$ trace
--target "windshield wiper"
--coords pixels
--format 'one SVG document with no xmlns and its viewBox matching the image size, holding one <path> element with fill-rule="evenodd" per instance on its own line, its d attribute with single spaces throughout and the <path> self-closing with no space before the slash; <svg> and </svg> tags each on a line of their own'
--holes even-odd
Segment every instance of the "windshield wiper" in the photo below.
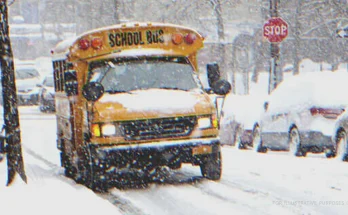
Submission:
<svg viewBox="0 0 348 215">
<path fill-rule="evenodd" d="M 123 93 L 134 94 L 129 91 L 123 90 L 109 90 L 105 92 L 111 94 Z"/>
<path fill-rule="evenodd" d="M 108 68 L 101 73 L 101 77 L 99 79 L 100 84 L 106 75 L 110 70 L 115 68 L 115 66 L 110 60 L 109 62 L 108 60 L 107 65 Z"/>
<path fill-rule="evenodd" d="M 176 87 L 157 87 L 160 89 L 174 90 L 180 90 L 185 91 L 189 91 L 189 90 Z"/>
</svg>

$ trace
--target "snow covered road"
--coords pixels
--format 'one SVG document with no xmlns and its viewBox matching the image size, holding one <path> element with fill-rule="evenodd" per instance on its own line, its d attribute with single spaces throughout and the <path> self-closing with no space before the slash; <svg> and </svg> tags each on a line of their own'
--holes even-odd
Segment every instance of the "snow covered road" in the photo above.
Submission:
<svg viewBox="0 0 348 215">
<path fill-rule="evenodd" d="M 223 173 L 222 178 L 218 183 L 202 178 L 199 168 L 188 165 L 184 165 L 182 169 L 162 173 L 167 176 L 165 180 L 151 183 L 146 187 L 138 187 L 119 189 L 115 187 L 110 189 L 108 194 L 96 194 L 91 192 L 84 187 L 63 176 L 60 167 L 59 153 L 56 147 L 56 124 L 54 114 L 41 114 L 34 109 L 20 109 L 21 121 L 22 141 L 27 174 L 29 188 L 34 182 L 39 187 L 49 190 L 47 180 L 55 180 L 54 186 L 64 186 L 64 191 L 57 194 L 50 192 L 45 192 L 47 200 L 58 194 L 61 199 L 83 192 L 85 199 L 77 200 L 80 204 L 69 205 L 59 204 L 56 208 L 75 207 L 76 212 L 82 206 L 81 201 L 85 200 L 85 204 L 89 209 L 90 214 L 96 211 L 103 213 L 110 213 L 110 206 L 115 209 L 114 214 L 152 214 L 157 215 L 202 214 L 207 215 L 222 214 L 348 214 L 348 163 L 341 162 L 331 159 L 326 159 L 324 155 L 310 155 L 305 158 L 292 157 L 285 152 L 270 152 L 266 154 L 260 154 L 247 150 L 238 150 L 228 147 L 223 147 Z M 0 167 L 1 172 L 0 189 L 0 200 L 3 197 L 1 193 L 5 176 L 2 171 L 6 162 L 1 162 Z"/>
</svg>

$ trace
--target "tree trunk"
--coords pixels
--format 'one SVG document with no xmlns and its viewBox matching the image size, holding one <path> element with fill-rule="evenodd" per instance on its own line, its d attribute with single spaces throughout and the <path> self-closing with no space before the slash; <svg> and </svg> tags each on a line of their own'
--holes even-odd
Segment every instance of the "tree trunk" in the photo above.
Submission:
<svg viewBox="0 0 348 215">
<path fill-rule="evenodd" d="M 4 114 L 3 113 L 4 121 L 5 137 L 7 158 L 8 174 L 7 186 L 9 186 L 14 180 L 17 172 L 20 175 L 23 181 L 27 182 L 22 155 L 20 129 L 18 111 L 17 104 L 17 100 L 15 80 L 14 70 L 13 55 L 9 36 L 8 19 L 7 0 L 0 0 L 0 13 L 1 17 L 0 28 L 0 41 L 0 63 L 2 83 L 3 102 Z"/>
<path fill-rule="evenodd" d="M 300 61 L 298 47 L 300 47 L 301 43 L 301 36 L 300 21 L 299 21 L 301 14 L 301 9 L 302 5 L 301 0 L 297 0 L 295 16 L 295 22 L 294 33 L 294 37 L 293 62 L 293 75 L 295 75 L 299 74 L 300 70 Z"/>
<path fill-rule="evenodd" d="M 77 34 L 80 34 L 88 30 L 91 30 L 93 27 L 93 12 L 91 6 L 92 5 L 91 0 L 84 0 L 82 1 L 80 0 L 76 2 L 76 12 L 75 16 L 76 18 Z"/>
<path fill-rule="evenodd" d="M 224 40 L 225 39 L 224 36 L 225 32 L 224 31 L 224 26 L 223 21 L 221 4 L 220 0 L 211 0 L 210 2 L 212 6 L 217 19 L 217 30 L 219 45 L 220 55 L 219 59 L 220 59 L 218 63 L 222 69 L 221 70 L 222 77 L 226 79 L 227 77 L 226 71 L 226 67 L 225 62 L 227 62 L 226 58 L 225 60 L 226 54 Z"/>
<path fill-rule="evenodd" d="M 220 0 L 216 0 L 216 5 L 214 6 L 214 10 L 216 14 L 217 18 L 217 27 L 219 42 L 225 41 L 224 40 L 224 28 L 222 14 L 222 10 Z"/>
</svg>

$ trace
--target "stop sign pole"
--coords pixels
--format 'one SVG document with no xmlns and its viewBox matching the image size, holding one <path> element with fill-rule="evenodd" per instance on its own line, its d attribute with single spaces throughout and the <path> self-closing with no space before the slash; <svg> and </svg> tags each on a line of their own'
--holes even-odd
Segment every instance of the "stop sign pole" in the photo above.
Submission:
<svg viewBox="0 0 348 215">
<path fill-rule="evenodd" d="M 270 52 L 271 60 L 270 65 L 269 84 L 268 93 L 270 94 L 277 86 L 281 82 L 282 76 L 280 68 L 279 69 L 280 63 L 280 50 L 279 45 L 288 35 L 288 25 L 282 18 L 278 17 L 278 6 L 279 0 L 270 0 L 270 19 L 264 24 L 263 29 L 263 35 L 270 43 Z"/>
</svg>

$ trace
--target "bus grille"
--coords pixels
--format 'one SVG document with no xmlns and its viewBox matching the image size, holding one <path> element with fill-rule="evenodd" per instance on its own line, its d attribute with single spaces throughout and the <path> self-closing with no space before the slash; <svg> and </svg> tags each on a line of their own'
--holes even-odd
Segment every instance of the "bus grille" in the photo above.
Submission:
<svg viewBox="0 0 348 215">
<path fill-rule="evenodd" d="M 174 118 L 166 118 L 143 120 L 133 121 L 122 123 L 123 130 L 125 139 L 128 140 L 142 140 L 164 138 L 168 138 L 172 137 L 185 136 L 189 135 L 192 131 L 196 122 L 196 117 L 176 117 Z"/>
</svg>

